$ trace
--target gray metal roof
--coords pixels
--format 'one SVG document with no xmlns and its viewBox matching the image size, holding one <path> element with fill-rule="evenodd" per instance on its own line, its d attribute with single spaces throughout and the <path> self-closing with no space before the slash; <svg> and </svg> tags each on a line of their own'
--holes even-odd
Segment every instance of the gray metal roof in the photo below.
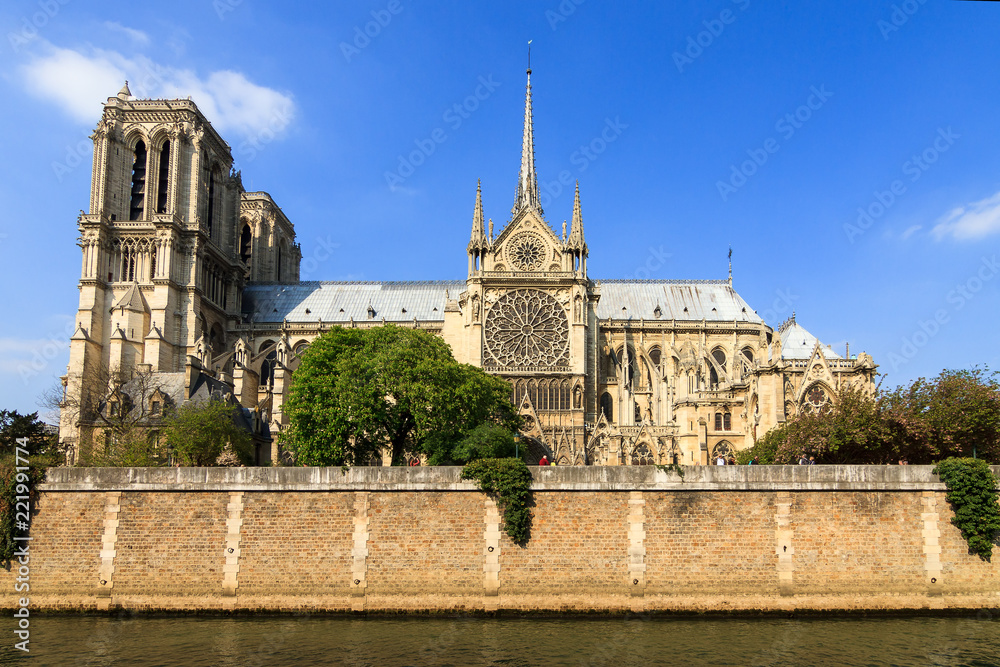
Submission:
<svg viewBox="0 0 1000 667">
<path fill-rule="evenodd" d="M 467 288 L 466 281 L 382 282 L 325 282 L 313 281 L 294 284 L 258 284 L 246 286 L 243 293 L 243 311 L 253 322 L 280 322 L 285 319 L 296 322 L 321 321 L 334 323 L 338 322 L 380 320 L 384 317 L 387 322 L 444 321 L 446 293 L 454 300 Z M 370 317 L 369 305 L 374 313 Z"/>
<path fill-rule="evenodd" d="M 382 282 L 324 282 L 315 281 L 293 284 L 254 284 L 246 287 L 243 296 L 243 313 L 255 322 L 310 321 L 338 322 L 380 320 L 391 322 L 422 321 L 443 321 L 446 295 L 454 299 L 467 288 L 466 281 Z M 602 280 L 597 282 L 601 289 L 601 298 L 597 307 L 597 317 L 619 319 L 736 321 L 758 323 L 763 321 L 726 281 Z"/>
<path fill-rule="evenodd" d="M 728 281 L 662 280 L 601 280 L 595 282 L 600 286 L 601 296 L 597 306 L 597 316 L 602 319 L 611 318 L 615 319 L 678 320 L 736 321 L 758 323 L 762 321 L 752 308 L 735 292 Z M 658 306 L 660 310 L 659 317 L 655 311 Z"/>
<path fill-rule="evenodd" d="M 780 331 L 782 346 L 782 359 L 788 359 L 807 360 L 811 358 L 815 346 L 818 341 L 816 337 L 793 320 Z M 840 355 L 836 354 L 830 346 L 824 346 L 820 343 L 825 359 L 840 359 Z"/>
</svg>

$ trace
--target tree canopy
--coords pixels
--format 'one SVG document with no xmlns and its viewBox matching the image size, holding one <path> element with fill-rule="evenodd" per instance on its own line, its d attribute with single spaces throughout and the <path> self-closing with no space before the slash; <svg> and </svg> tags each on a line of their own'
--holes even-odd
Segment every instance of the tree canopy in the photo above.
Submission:
<svg viewBox="0 0 1000 667">
<path fill-rule="evenodd" d="M 751 448 L 739 453 L 738 462 L 745 463 L 756 456 L 760 463 L 793 463 L 803 454 L 814 456 L 819 464 L 885 464 L 904 459 L 911 463 L 929 464 L 948 457 L 978 457 L 994 463 L 1000 462 L 1000 384 L 997 380 L 998 373 L 975 368 L 970 370 L 945 370 L 931 380 L 921 378 L 888 392 L 877 390 L 872 394 L 850 386 L 841 389 L 833 406 L 818 413 L 800 413 L 767 433 Z"/>
<path fill-rule="evenodd" d="M 445 341 L 429 332 L 389 325 L 367 329 L 333 328 L 318 337 L 304 354 L 292 382 L 289 398 L 283 407 L 291 425 L 283 435 L 283 443 L 294 455 L 297 463 L 312 465 L 363 465 L 388 447 L 394 465 L 402 465 L 406 454 L 426 454 L 435 464 L 456 462 L 454 449 L 476 427 L 489 422 L 509 431 L 517 427 L 519 418 L 510 402 L 510 386 L 506 381 L 454 360 Z"/>
<path fill-rule="evenodd" d="M 253 442 L 251 434 L 244 428 L 235 422 L 235 413 L 238 407 L 223 401 L 213 400 L 198 404 L 189 403 L 182 406 L 165 421 L 164 435 L 177 460 L 185 465 L 202 466 L 253 464 Z"/>
</svg>

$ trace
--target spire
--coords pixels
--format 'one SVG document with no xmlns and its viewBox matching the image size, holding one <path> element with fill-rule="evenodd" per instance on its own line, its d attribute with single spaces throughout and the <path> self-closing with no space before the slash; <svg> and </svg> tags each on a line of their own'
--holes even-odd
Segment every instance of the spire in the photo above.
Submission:
<svg viewBox="0 0 1000 667">
<path fill-rule="evenodd" d="M 514 206 L 512 210 L 512 218 L 521 210 L 530 206 L 536 208 L 538 212 L 542 212 L 540 203 L 534 157 L 532 104 L 531 97 L 531 84 L 530 79 L 531 71 L 530 64 L 527 73 L 527 79 L 521 165 Z"/>
<path fill-rule="evenodd" d="M 117 95 L 118 99 L 125 100 L 129 97 L 131 97 L 131 93 L 128 84 L 127 79 L 124 86 L 120 90 Z"/>
<path fill-rule="evenodd" d="M 582 249 L 585 245 L 581 203 L 580 202 L 579 185 L 577 181 L 576 186 L 574 204 L 569 237 L 569 246 Z"/>
<path fill-rule="evenodd" d="M 732 284 L 732 248 L 730 244 L 728 255 L 729 267 L 729 275 L 728 280 L 730 287 Z"/>
</svg>

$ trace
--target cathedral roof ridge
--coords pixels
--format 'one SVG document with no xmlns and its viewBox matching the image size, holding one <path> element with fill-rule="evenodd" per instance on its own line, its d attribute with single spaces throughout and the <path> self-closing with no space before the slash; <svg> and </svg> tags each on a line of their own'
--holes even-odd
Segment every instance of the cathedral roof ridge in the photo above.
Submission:
<svg viewBox="0 0 1000 667">
<path fill-rule="evenodd" d="M 394 286 L 436 286 L 449 287 L 459 284 L 466 285 L 466 279 L 456 279 L 452 280 L 361 280 L 327 281 L 323 280 L 307 281 L 299 281 L 295 283 L 284 283 L 273 281 L 258 281 L 247 284 L 246 288 L 264 287 L 271 288 L 280 286 L 289 288 L 312 287 L 327 285 L 332 286 L 340 285 L 377 286 L 383 285 Z"/>
<path fill-rule="evenodd" d="M 598 285 L 603 284 L 619 284 L 623 283 L 630 284 L 716 284 L 723 285 L 728 284 L 728 280 L 722 279 L 594 279 L 594 283 Z"/>
</svg>

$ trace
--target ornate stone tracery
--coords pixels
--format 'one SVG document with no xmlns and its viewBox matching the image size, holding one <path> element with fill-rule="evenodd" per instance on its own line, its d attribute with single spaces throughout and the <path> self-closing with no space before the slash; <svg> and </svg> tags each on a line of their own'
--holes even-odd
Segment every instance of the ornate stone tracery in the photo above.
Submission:
<svg viewBox="0 0 1000 667">
<path fill-rule="evenodd" d="M 510 369 L 521 369 L 531 368 L 550 369 L 563 368 L 568 365 L 569 339 L 568 319 L 564 309 L 550 294 L 537 290 L 526 289 L 509 292 L 500 297 L 490 309 L 487 316 L 485 342 L 487 352 L 499 367 Z"/>
<path fill-rule="evenodd" d="M 541 269 L 547 253 L 546 244 L 538 234 L 526 231 L 520 233 L 512 239 L 507 246 L 506 252 L 508 261 L 514 269 L 524 271 L 537 271 Z"/>
</svg>

